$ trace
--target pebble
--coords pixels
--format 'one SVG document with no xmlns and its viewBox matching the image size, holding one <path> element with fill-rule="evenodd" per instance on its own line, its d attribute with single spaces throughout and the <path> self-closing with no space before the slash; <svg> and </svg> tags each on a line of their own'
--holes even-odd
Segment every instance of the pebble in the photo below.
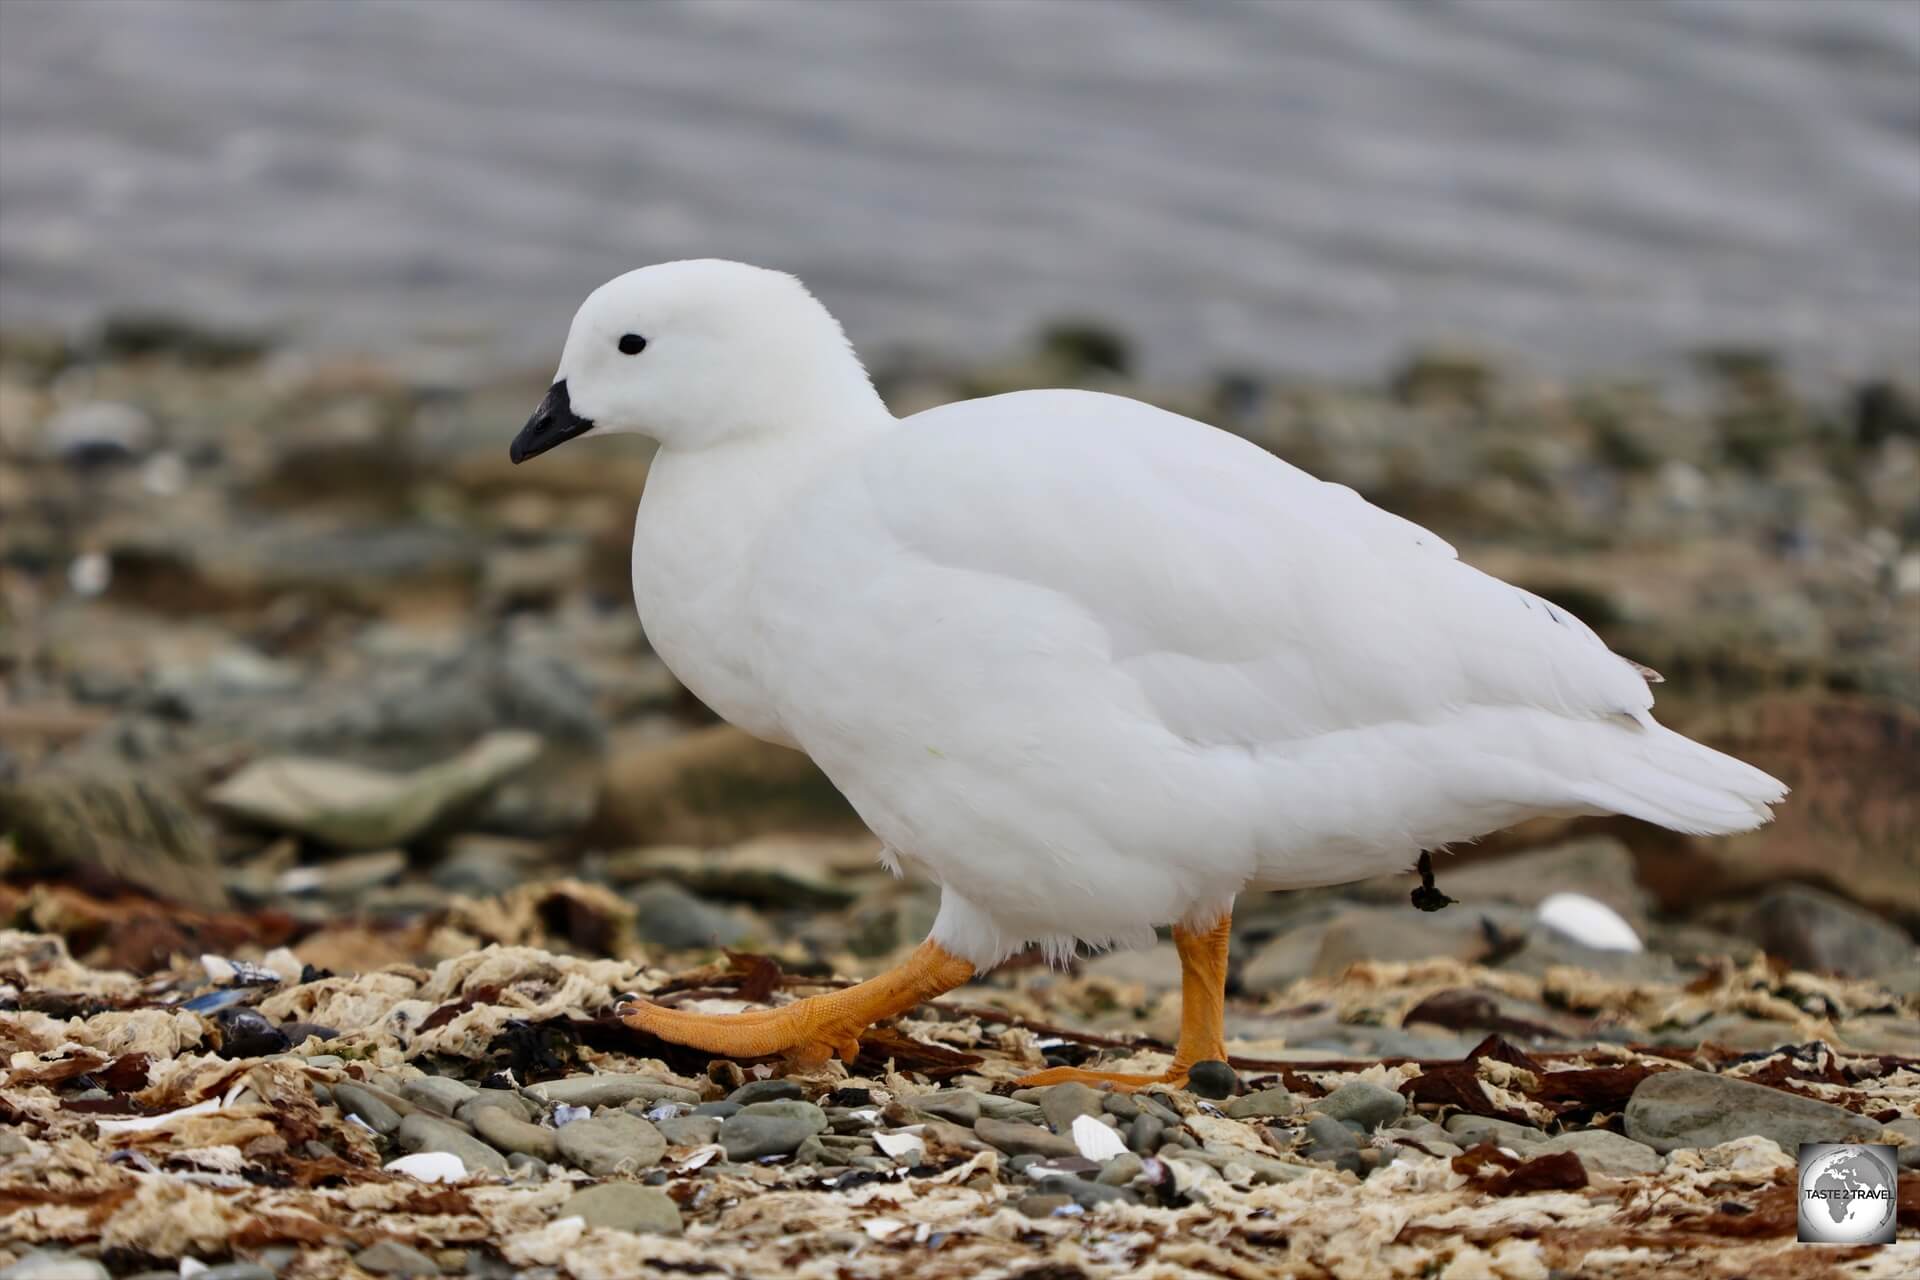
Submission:
<svg viewBox="0 0 1920 1280">
<path fill-rule="evenodd" d="M 1079 1149 L 1070 1137 L 1056 1134 L 1038 1125 L 1016 1123 L 983 1118 L 975 1126 L 975 1134 L 1001 1151 L 1011 1155 L 1028 1154 L 1045 1157 L 1079 1157 Z"/>
<path fill-rule="evenodd" d="M 1485 1142 L 1519 1152 L 1526 1152 L 1535 1145 L 1548 1140 L 1548 1135 L 1538 1128 L 1496 1118 L 1467 1114 L 1458 1114 L 1448 1118 L 1443 1127 L 1445 1132 L 1467 1148 Z"/>
<path fill-rule="evenodd" d="M 1142 1092 L 1132 1095 L 1133 1102 L 1139 1110 L 1158 1119 L 1167 1126 L 1177 1126 L 1182 1123 L 1181 1114 L 1160 1098 L 1152 1094 Z"/>
<path fill-rule="evenodd" d="M 211 1267 L 194 1274 L 194 1280 L 277 1280 L 273 1269 L 261 1263 L 251 1262 L 234 1262 Z M 423 1274 L 438 1274 L 434 1271 Z"/>
<path fill-rule="evenodd" d="M 1144 1172 L 1145 1166 L 1144 1159 L 1131 1151 L 1108 1161 L 1095 1177 L 1096 1181 L 1109 1186 L 1124 1186 L 1130 1183 Z"/>
<path fill-rule="evenodd" d="M 1248 1119 L 1290 1116 L 1297 1108 L 1298 1102 L 1288 1089 L 1276 1087 L 1264 1089 L 1233 1099 L 1224 1109 L 1227 1116 L 1234 1119 Z"/>
<path fill-rule="evenodd" d="M 744 1106 L 763 1101 L 802 1099 L 805 1092 L 798 1083 L 787 1079 L 766 1079 L 752 1081 L 739 1087 L 729 1094 L 726 1101 Z"/>
<path fill-rule="evenodd" d="M 356 1267 L 373 1274 L 403 1276 L 439 1276 L 442 1270 L 435 1261 L 417 1249 L 398 1241 L 388 1239 L 380 1241 L 356 1254 L 353 1260 Z"/>
<path fill-rule="evenodd" d="M 655 1127 L 670 1146 L 686 1147 L 707 1145 L 718 1141 L 722 1126 L 722 1120 L 716 1117 L 695 1115 L 665 1119 L 655 1122 Z"/>
<path fill-rule="evenodd" d="M 1106 1112 L 1123 1121 L 1129 1121 L 1141 1114 L 1140 1107 L 1129 1094 L 1117 1091 L 1112 1091 L 1103 1095 L 1103 1104 Z"/>
<path fill-rule="evenodd" d="M 1338 1120 L 1328 1116 L 1321 1115 L 1311 1118 L 1306 1125 L 1306 1133 L 1309 1143 L 1305 1155 L 1314 1160 L 1331 1160 L 1341 1155 L 1354 1152 L 1358 1147 L 1358 1139 L 1354 1132 Z"/>
<path fill-rule="evenodd" d="M 1069 1082 L 1039 1090 L 1037 1101 L 1049 1127 L 1056 1133 L 1063 1134 L 1070 1132 L 1074 1120 L 1081 1115 L 1098 1116 L 1104 1111 L 1104 1094 L 1083 1083 Z"/>
<path fill-rule="evenodd" d="M 1165 1123 L 1156 1116 L 1142 1113 L 1133 1119 L 1126 1129 L 1126 1141 L 1130 1150 L 1142 1156 L 1150 1155 L 1157 1151 L 1162 1143 L 1166 1129 Z"/>
<path fill-rule="evenodd" d="M 711 1117 L 723 1119 L 738 1113 L 742 1109 L 741 1104 L 728 1101 L 716 1101 L 696 1104 L 690 1113 L 696 1116 Z"/>
<path fill-rule="evenodd" d="M 980 1095 L 970 1090 L 948 1090 L 905 1100 L 908 1106 L 919 1113 L 970 1127 L 981 1118 L 982 1110 Z"/>
<path fill-rule="evenodd" d="M 829 1127 L 824 1111 L 812 1102 L 786 1099 L 749 1104 L 723 1121 L 718 1140 L 732 1161 L 748 1161 L 771 1155 L 786 1155 L 795 1151 L 807 1138 L 823 1132 Z"/>
<path fill-rule="evenodd" d="M 503 1109 L 522 1120 L 532 1121 L 538 1118 L 539 1109 L 518 1093 L 510 1090 L 496 1089 L 479 1089 L 473 1097 L 460 1104 L 454 1113 L 455 1117 L 470 1125 L 474 1124 L 479 1112 L 489 1108 Z"/>
<path fill-rule="evenodd" d="M 1534 1156 L 1574 1151 L 1588 1172 L 1620 1177 L 1656 1172 L 1665 1165 L 1664 1158 L 1646 1145 L 1608 1130 L 1593 1129 L 1568 1132 L 1539 1143 L 1527 1154 Z"/>
<path fill-rule="evenodd" d="M 559 1212 L 560 1217 L 580 1216 L 589 1228 L 603 1228 L 638 1233 L 679 1236 L 684 1229 L 679 1207 L 669 1195 L 658 1189 L 627 1182 L 611 1182 L 579 1190 L 568 1199 Z"/>
<path fill-rule="evenodd" d="M 622 1106 L 634 1101 L 656 1102 L 668 1101 L 699 1104 L 701 1100 L 697 1092 L 642 1074 L 611 1073 L 576 1077 L 531 1086 L 526 1090 L 529 1095 L 546 1102 L 587 1107 Z"/>
<path fill-rule="evenodd" d="M 362 1086 L 346 1083 L 332 1085 L 332 1093 L 336 1105 L 349 1114 L 356 1115 L 379 1134 L 393 1134 L 400 1127 L 402 1116 Z"/>
<path fill-rule="evenodd" d="M 1228 1063 L 1216 1060 L 1204 1060 L 1193 1065 L 1189 1072 L 1187 1088 L 1197 1096 L 1213 1100 L 1222 1100 L 1233 1096 L 1239 1083 L 1237 1074 Z"/>
<path fill-rule="evenodd" d="M 1406 1111 L 1407 1101 L 1402 1094 L 1379 1085 L 1364 1081 L 1350 1081 L 1311 1105 L 1312 1109 L 1336 1120 L 1352 1120 L 1369 1131 L 1397 1121 Z"/>
<path fill-rule="evenodd" d="M 1089 1209 L 1101 1203 L 1118 1202 L 1137 1204 L 1141 1202 L 1141 1196 L 1129 1188 L 1109 1185 L 1076 1177 L 1057 1175 L 1043 1178 L 1035 1186 L 1041 1196 L 1064 1195 L 1070 1202 Z"/>
<path fill-rule="evenodd" d="M 596 1177 L 605 1177 L 649 1167 L 659 1162 L 666 1150 L 666 1140 L 652 1123 L 624 1111 L 612 1111 L 593 1117 L 574 1121 L 561 1127 L 556 1136 L 558 1153 L 570 1163 Z"/>
<path fill-rule="evenodd" d="M 1023 1197 L 1017 1204 L 1018 1211 L 1027 1217 L 1042 1219 L 1052 1217 L 1061 1210 L 1070 1208 L 1074 1203 L 1070 1197 L 1064 1194 L 1033 1194 Z"/>
<path fill-rule="evenodd" d="M 1681 1148 L 1711 1147 L 1745 1136 L 1767 1137 L 1791 1153 L 1802 1143 L 1870 1140 L 1882 1126 L 1837 1106 L 1757 1084 L 1696 1071 L 1675 1070 L 1649 1076 L 1636 1087 L 1625 1110 L 1626 1135 L 1664 1154 Z"/>
<path fill-rule="evenodd" d="M 983 1117 L 1012 1123 L 1039 1124 L 1044 1122 L 1044 1114 L 1036 1103 L 1022 1100 L 1017 1098 L 991 1094 L 976 1093 L 980 1106 L 980 1113 Z"/>
<path fill-rule="evenodd" d="M 398 1142 L 403 1149 L 413 1153 L 434 1152 L 450 1154 L 459 1158 L 469 1171 L 482 1170 L 504 1175 L 508 1169 L 506 1159 L 501 1153 L 455 1126 L 452 1122 L 421 1113 L 404 1117 L 397 1132 Z"/>
<path fill-rule="evenodd" d="M 473 1113 L 475 1134 L 500 1151 L 529 1155 L 545 1161 L 552 1161 L 559 1157 L 558 1131 L 531 1123 L 505 1107 L 487 1106 Z"/>
<path fill-rule="evenodd" d="M 459 1081 L 443 1077 L 426 1076 L 408 1080 L 401 1084 L 400 1093 L 403 1098 L 421 1108 L 442 1116 L 453 1117 L 463 1104 L 474 1099 L 478 1091 L 471 1086 Z"/>
<path fill-rule="evenodd" d="M 0 1280 L 110 1280 L 110 1274 L 105 1266 L 95 1260 L 55 1251 L 36 1251 L 27 1254 L 0 1272 Z"/>
</svg>

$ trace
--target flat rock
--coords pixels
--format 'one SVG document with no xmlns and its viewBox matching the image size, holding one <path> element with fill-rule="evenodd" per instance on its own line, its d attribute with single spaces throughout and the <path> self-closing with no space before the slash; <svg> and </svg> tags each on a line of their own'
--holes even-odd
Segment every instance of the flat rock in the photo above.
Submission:
<svg viewBox="0 0 1920 1280">
<path fill-rule="evenodd" d="M 425 1076 L 403 1081 L 399 1088 L 401 1096 L 418 1107 L 442 1116 L 453 1117 L 463 1104 L 474 1099 L 478 1091 L 470 1085 L 445 1077 Z"/>
<path fill-rule="evenodd" d="M 1291 1092 L 1284 1088 L 1277 1087 L 1260 1090 L 1234 1099 L 1225 1107 L 1225 1114 L 1231 1118 L 1243 1120 L 1247 1119 L 1289 1116 L 1299 1109 L 1299 1102 Z"/>
<path fill-rule="evenodd" d="M 473 1121 L 476 1135 L 497 1149 L 512 1154 L 523 1154 L 551 1162 L 561 1157 L 557 1131 L 529 1122 L 504 1107 L 487 1107 L 475 1112 Z"/>
<path fill-rule="evenodd" d="M 654 1125 L 642 1118 L 623 1111 L 611 1111 L 599 1115 L 574 1121 L 561 1127 L 556 1134 L 558 1153 L 569 1163 L 596 1177 L 606 1177 L 651 1167 L 661 1159 L 666 1149 L 666 1140 Z"/>
<path fill-rule="evenodd" d="M 1664 1154 L 1682 1148 L 1710 1147 L 1748 1136 L 1763 1136 L 1790 1152 L 1804 1142 L 1842 1142 L 1867 1139 L 1880 1132 L 1880 1125 L 1837 1106 L 1753 1083 L 1695 1071 L 1677 1070 L 1646 1077 L 1635 1089 L 1625 1110 L 1626 1135 Z"/>
<path fill-rule="evenodd" d="M 684 1228 L 679 1208 L 673 1199 L 661 1190 L 628 1182 L 610 1182 L 578 1191 L 567 1200 L 559 1212 L 560 1217 L 580 1216 L 589 1228 L 602 1228 L 638 1233 L 679 1236 Z"/>
<path fill-rule="evenodd" d="M 508 1170 L 507 1160 L 500 1152 L 462 1130 L 449 1121 L 424 1113 L 417 1112 L 403 1118 L 396 1135 L 400 1145 L 407 1152 L 439 1152 L 457 1156 L 469 1171 L 484 1170 L 504 1176 Z"/>
<path fill-rule="evenodd" d="M 1009 1155 L 1029 1154 L 1045 1157 L 1078 1157 L 1080 1153 L 1071 1137 L 1053 1133 L 1040 1126 L 983 1118 L 975 1126 L 974 1131 L 978 1137 Z"/>
<path fill-rule="evenodd" d="M 1406 1111 L 1406 1098 L 1396 1091 L 1365 1081 L 1351 1081 L 1311 1105 L 1311 1109 L 1336 1120 L 1352 1120 L 1370 1131 L 1392 1123 Z"/>
<path fill-rule="evenodd" d="M 749 1161 L 767 1156 L 791 1154 L 808 1138 L 826 1131 L 829 1126 L 825 1112 L 813 1103 L 788 1099 L 753 1103 L 723 1120 L 718 1140 L 732 1161 Z"/>
<path fill-rule="evenodd" d="M 1099 1116 L 1104 1111 L 1104 1098 L 1102 1093 L 1083 1083 L 1069 1082 L 1048 1087 L 1038 1091 L 1039 1096 L 1036 1100 L 1049 1126 L 1056 1134 L 1070 1133 L 1074 1119 L 1082 1115 Z"/>
<path fill-rule="evenodd" d="M 981 1096 L 969 1090 L 955 1089 L 907 1099 L 906 1104 L 917 1112 L 969 1127 L 973 1126 L 982 1116 Z"/>
<path fill-rule="evenodd" d="M 410 1276 L 438 1276 L 442 1274 L 441 1268 L 434 1260 L 417 1249 L 395 1240 L 383 1240 L 363 1250 L 354 1256 L 354 1265 L 365 1271 L 379 1275 Z"/>
<path fill-rule="evenodd" d="M 1882 918 L 1839 897 L 1805 885 L 1787 884 L 1765 891 L 1740 921 L 1739 932 L 1771 955 L 1788 961 L 1794 968 L 1864 978 L 1884 972 L 1911 971 L 1919 962 L 1913 940 L 1901 929 Z"/>
<path fill-rule="evenodd" d="M 400 1127 L 402 1116 L 393 1108 L 359 1085 L 339 1082 L 332 1087 L 332 1095 L 337 1106 L 346 1113 L 357 1116 L 378 1133 L 391 1135 Z"/>
<path fill-rule="evenodd" d="M 707 1145 L 718 1141 L 723 1121 L 718 1117 L 689 1115 L 664 1119 L 654 1122 L 655 1126 L 671 1147 L 690 1147 Z"/>
<path fill-rule="evenodd" d="M 1655 1172 L 1664 1167 L 1665 1159 L 1649 1146 L 1608 1130 L 1595 1129 L 1568 1132 L 1535 1144 L 1527 1154 L 1534 1156 L 1570 1151 L 1575 1153 L 1589 1172 L 1619 1177 Z"/>
<path fill-rule="evenodd" d="M 644 1074 L 611 1073 L 576 1077 L 534 1085 L 525 1090 L 528 1094 L 545 1102 L 586 1107 L 621 1106 L 634 1101 L 700 1103 L 700 1095 L 692 1090 Z"/>
<path fill-rule="evenodd" d="M 1468 1114 L 1458 1114 L 1448 1118 L 1444 1124 L 1444 1132 L 1468 1147 L 1485 1142 L 1523 1152 L 1549 1138 L 1542 1129 L 1495 1118 Z"/>
<path fill-rule="evenodd" d="M 667 950 L 737 946 L 753 932 L 751 924 L 727 910 L 706 901 L 672 881 L 660 880 L 640 885 L 625 896 L 635 910 L 635 934 L 642 943 Z"/>
</svg>

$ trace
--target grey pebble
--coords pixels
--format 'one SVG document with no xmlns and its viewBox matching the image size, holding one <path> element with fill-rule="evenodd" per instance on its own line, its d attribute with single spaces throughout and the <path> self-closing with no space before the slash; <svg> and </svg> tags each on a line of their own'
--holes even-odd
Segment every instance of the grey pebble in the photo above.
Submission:
<svg viewBox="0 0 1920 1280">
<path fill-rule="evenodd" d="M 1103 1104 L 1106 1112 L 1123 1121 L 1129 1121 L 1141 1114 L 1140 1107 L 1129 1094 L 1117 1091 L 1110 1091 L 1103 1096 Z"/>
<path fill-rule="evenodd" d="M 1291 1092 L 1284 1088 L 1267 1088 L 1233 1099 L 1224 1109 L 1226 1116 L 1236 1119 L 1247 1119 L 1290 1116 L 1298 1107 L 1298 1101 Z"/>
<path fill-rule="evenodd" d="M 1182 1123 L 1181 1115 L 1162 1098 L 1149 1093 L 1139 1092 L 1131 1096 L 1139 1110 L 1153 1116 L 1168 1126 L 1177 1126 Z"/>
<path fill-rule="evenodd" d="M 382 1240 L 355 1255 L 354 1264 L 361 1269 L 374 1274 L 402 1276 L 438 1276 L 442 1271 L 437 1263 L 419 1250 L 396 1240 Z"/>
<path fill-rule="evenodd" d="M 728 1158 L 735 1161 L 749 1161 L 766 1156 L 791 1154 L 809 1137 L 824 1132 L 828 1126 L 824 1111 L 813 1103 L 796 1100 L 777 1100 L 750 1104 L 723 1121 L 718 1141 L 725 1148 Z"/>
<path fill-rule="evenodd" d="M 1329 1160 L 1339 1155 L 1356 1151 L 1358 1147 L 1358 1139 L 1351 1129 L 1332 1117 L 1322 1115 L 1311 1118 L 1305 1127 L 1309 1143 L 1306 1154 L 1312 1159 Z"/>
<path fill-rule="evenodd" d="M 462 1104 L 472 1099 L 478 1091 L 463 1082 L 443 1077 L 428 1076 L 407 1080 L 400 1085 L 400 1095 L 420 1108 L 451 1118 Z"/>
<path fill-rule="evenodd" d="M 1834 1105 L 1753 1083 L 1689 1069 L 1657 1073 L 1639 1082 L 1628 1102 L 1624 1116 L 1627 1136 L 1662 1153 L 1688 1147 L 1709 1147 L 1754 1134 L 1769 1138 L 1790 1153 L 1807 1142 L 1840 1142 L 1868 1139 L 1879 1133 L 1881 1125 Z"/>
<path fill-rule="evenodd" d="M 658 1102 L 668 1101 L 700 1104 L 701 1098 L 696 1092 L 639 1073 L 609 1073 L 600 1075 L 580 1076 L 530 1086 L 526 1091 L 528 1095 L 545 1102 L 587 1107 L 622 1106 L 634 1101 Z"/>
<path fill-rule="evenodd" d="M 766 1079 L 748 1082 L 731 1092 L 725 1100 L 743 1106 L 758 1102 L 779 1100 L 800 1099 L 804 1097 L 804 1091 L 796 1082 L 786 1079 Z"/>
<path fill-rule="evenodd" d="M 1189 1071 L 1187 1088 L 1195 1095 L 1212 1100 L 1223 1100 L 1233 1096 L 1239 1084 L 1237 1073 L 1228 1063 L 1216 1060 L 1204 1060 L 1193 1065 Z"/>
<path fill-rule="evenodd" d="M 1138 1155 L 1130 1151 L 1111 1159 L 1101 1168 L 1094 1181 L 1111 1186 L 1124 1186 L 1144 1172 L 1145 1166 L 1143 1159 Z"/>
<path fill-rule="evenodd" d="M 742 1108 L 741 1104 L 725 1101 L 715 1101 L 694 1105 L 691 1115 L 706 1117 L 725 1118 L 738 1113 Z"/>
<path fill-rule="evenodd" d="M 1054 1133 L 1038 1125 L 1022 1124 L 983 1118 L 975 1126 L 975 1135 L 1009 1155 L 1031 1154 L 1048 1157 L 1073 1157 L 1079 1155 L 1078 1147 L 1070 1137 Z"/>
<path fill-rule="evenodd" d="M 1617 1177 L 1656 1172 L 1664 1167 L 1665 1159 L 1646 1145 L 1604 1129 L 1570 1131 L 1536 1144 L 1530 1155 L 1555 1154 L 1564 1151 L 1574 1151 L 1588 1172 Z"/>
<path fill-rule="evenodd" d="M 61 1252 L 34 1250 L 0 1271 L 0 1280 L 111 1280 L 107 1268 L 95 1260 Z"/>
<path fill-rule="evenodd" d="M 954 1089 L 904 1100 L 909 1107 L 923 1114 L 970 1127 L 978 1121 L 983 1113 L 980 1095 L 970 1090 Z"/>
<path fill-rule="evenodd" d="M 695 1114 L 672 1118 L 654 1122 L 657 1130 L 670 1146 L 704 1146 L 718 1141 L 723 1121 L 716 1117 Z"/>
<path fill-rule="evenodd" d="M 1522 1152 L 1548 1139 L 1548 1134 L 1537 1128 L 1491 1117 L 1466 1114 L 1458 1114 L 1448 1118 L 1443 1127 L 1445 1132 L 1467 1148 L 1484 1142 Z"/>
<path fill-rule="evenodd" d="M 1104 1094 L 1084 1083 L 1068 1082 L 1038 1090 L 1037 1101 L 1049 1127 L 1057 1134 L 1068 1134 L 1074 1120 L 1083 1115 L 1098 1116 L 1104 1112 Z"/>
<path fill-rule="evenodd" d="M 648 1121 L 624 1111 L 610 1111 L 592 1117 L 576 1120 L 561 1127 L 556 1134 L 558 1153 L 570 1163 L 596 1177 L 604 1177 L 650 1167 L 659 1162 L 666 1149 L 666 1141 L 657 1128 Z"/>
<path fill-rule="evenodd" d="M 528 1121 L 536 1120 L 539 1115 L 539 1108 L 517 1093 L 509 1090 L 479 1089 L 474 1096 L 461 1104 L 454 1113 L 457 1118 L 471 1125 L 475 1123 L 475 1117 L 480 1111 L 490 1108 L 502 1109 L 519 1118 Z"/>
<path fill-rule="evenodd" d="M 614 1229 L 628 1232 L 679 1236 L 684 1228 L 678 1205 L 669 1195 L 659 1189 L 626 1182 L 610 1182 L 580 1190 L 572 1195 L 560 1210 L 560 1217 L 581 1216 L 589 1227 Z"/>
<path fill-rule="evenodd" d="M 1397 1092 L 1367 1081 L 1350 1081 L 1311 1106 L 1323 1115 L 1339 1120 L 1353 1120 L 1367 1130 L 1377 1129 L 1398 1119 L 1404 1114 L 1407 1104 L 1405 1096 Z"/>
<path fill-rule="evenodd" d="M 332 1087 L 335 1104 L 344 1112 L 357 1116 L 378 1133 L 391 1135 L 400 1127 L 402 1116 L 386 1103 L 362 1086 L 340 1082 Z"/>
<path fill-rule="evenodd" d="M 453 1122 L 417 1112 L 403 1118 L 396 1135 L 402 1148 L 410 1152 L 430 1151 L 448 1153 L 459 1157 L 469 1170 L 483 1170 L 504 1175 L 508 1169 L 506 1158 L 499 1152 L 456 1126 Z"/>
<path fill-rule="evenodd" d="M 1157 1151 L 1162 1143 L 1166 1128 L 1165 1123 L 1154 1115 L 1143 1113 L 1132 1119 L 1125 1132 L 1125 1141 L 1130 1151 L 1143 1156 L 1150 1155 Z"/>
<path fill-rule="evenodd" d="M 1071 1202 L 1088 1209 L 1105 1202 L 1117 1202 L 1137 1204 L 1141 1202 L 1139 1194 L 1126 1187 L 1114 1186 L 1070 1176 L 1055 1176 L 1042 1179 L 1035 1187 L 1040 1195 L 1065 1195 Z"/>
<path fill-rule="evenodd" d="M 474 1112 L 475 1135 L 500 1151 L 529 1155 L 548 1162 L 559 1157 L 558 1133 L 554 1130 L 531 1123 L 504 1107 L 489 1106 Z"/>
</svg>

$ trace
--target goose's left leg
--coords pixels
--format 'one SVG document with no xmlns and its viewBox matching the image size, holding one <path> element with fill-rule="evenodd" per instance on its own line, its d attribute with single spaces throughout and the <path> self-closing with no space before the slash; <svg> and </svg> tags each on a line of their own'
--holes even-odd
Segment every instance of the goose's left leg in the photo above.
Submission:
<svg viewBox="0 0 1920 1280">
<path fill-rule="evenodd" d="M 820 1065 L 835 1055 L 850 1063 L 857 1056 L 860 1033 L 874 1023 L 907 1012 L 921 1003 L 967 982 L 974 973 L 972 965 L 929 939 L 898 967 L 847 989 L 804 999 L 776 1008 L 731 1014 L 706 1014 L 670 1008 L 649 1002 L 631 1005 L 621 1010 L 623 1022 L 670 1042 L 733 1057 L 783 1056 L 799 1065 Z"/>
<path fill-rule="evenodd" d="M 1111 1086 L 1126 1092 L 1155 1083 L 1184 1084 L 1192 1067 L 1198 1062 L 1227 1059 L 1224 1038 L 1224 1003 L 1231 921 L 1230 913 L 1206 930 L 1194 931 L 1178 925 L 1172 932 L 1182 966 L 1182 1024 L 1174 1059 L 1167 1071 L 1157 1075 L 1105 1072 L 1066 1067 L 1052 1068 L 1022 1078 L 1016 1083 L 1028 1087 L 1074 1082 Z"/>
</svg>

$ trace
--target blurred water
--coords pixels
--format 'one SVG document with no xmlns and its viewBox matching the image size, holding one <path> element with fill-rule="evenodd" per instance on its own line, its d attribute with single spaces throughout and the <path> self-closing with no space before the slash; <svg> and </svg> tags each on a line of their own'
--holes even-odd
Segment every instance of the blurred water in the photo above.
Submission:
<svg viewBox="0 0 1920 1280">
<path fill-rule="evenodd" d="M 1920 5 L 1907 0 L 1496 0 L 1169 4 L 1117 1 L 558 3 L 505 0 L 427 3 L 8 0 L 0 4 L 0 322 L 78 323 L 132 302 L 279 328 L 320 345 L 463 343 L 493 359 L 547 363 L 580 296 L 611 273 L 655 259 L 715 253 L 786 267 L 807 276 L 869 350 L 916 343 L 967 356 L 1006 351 L 1044 317 L 1103 315 L 1140 340 L 1154 372 L 1184 374 L 1226 364 L 1369 374 L 1411 343 L 1459 338 L 1551 368 L 1623 366 L 1711 340 L 1764 342 L 1823 372 L 1912 365 L 1920 348 Z"/>
</svg>

